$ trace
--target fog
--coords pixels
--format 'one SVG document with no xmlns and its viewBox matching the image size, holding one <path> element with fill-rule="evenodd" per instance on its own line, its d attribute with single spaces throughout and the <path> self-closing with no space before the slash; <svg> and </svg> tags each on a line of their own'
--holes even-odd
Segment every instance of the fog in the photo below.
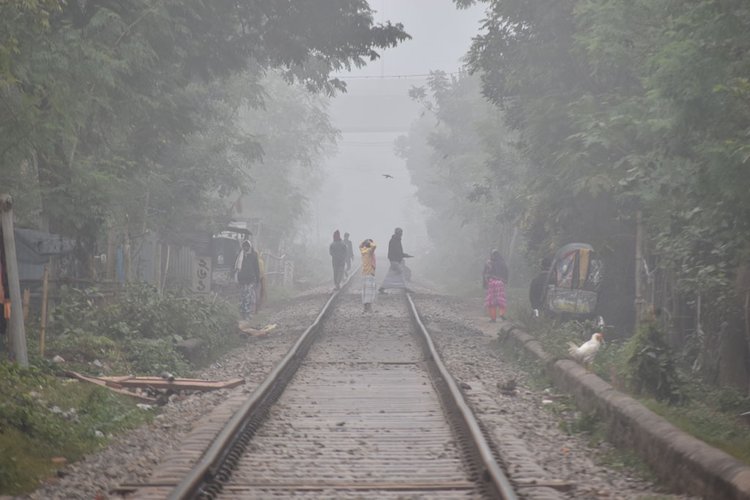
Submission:
<svg viewBox="0 0 750 500">
<path fill-rule="evenodd" d="M 424 110 L 407 96 L 409 88 L 425 84 L 427 73 L 437 70 L 454 73 L 462 66 L 461 60 L 478 31 L 484 8 L 457 10 L 452 0 L 376 0 L 370 4 L 377 12 L 376 21 L 401 22 L 412 38 L 393 49 L 382 52 L 380 59 L 356 70 L 338 75 L 347 82 L 348 91 L 335 97 L 331 102 L 330 111 L 332 122 L 341 132 L 337 148 L 323 165 L 324 181 L 321 191 L 311 196 L 309 226 L 303 233 L 308 242 L 326 251 L 334 230 L 348 231 L 356 244 L 366 238 L 373 238 L 380 246 L 379 254 L 384 256 L 387 242 L 396 226 L 404 229 L 404 250 L 417 256 L 428 251 L 431 245 L 425 227 L 425 208 L 415 199 L 415 189 L 403 160 L 394 154 L 394 139 L 408 132 L 409 126 Z"/>
</svg>

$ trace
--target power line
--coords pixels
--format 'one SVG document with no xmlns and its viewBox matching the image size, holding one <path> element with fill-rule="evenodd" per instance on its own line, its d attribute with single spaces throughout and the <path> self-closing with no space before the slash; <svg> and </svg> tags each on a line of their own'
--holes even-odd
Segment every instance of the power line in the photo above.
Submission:
<svg viewBox="0 0 750 500">
<path fill-rule="evenodd" d="M 332 78 L 344 80 L 359 79 L 398 79 L 421 78 L 425 78 L 433 75 L 435 73 L 422 73 L 420 74 L 405 74 L 383 75 L 353 75 L 349 76 L 339 75 L 333 75 Z M 459 72 L 442 72 L 442 74 L 447 75 L 454 76 L 459 74 Z"/>
</svg>

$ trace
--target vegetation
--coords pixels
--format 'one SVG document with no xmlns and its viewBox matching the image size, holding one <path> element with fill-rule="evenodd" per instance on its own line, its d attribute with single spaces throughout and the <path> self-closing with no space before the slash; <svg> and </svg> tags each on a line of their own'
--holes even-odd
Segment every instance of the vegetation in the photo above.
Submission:
<svg viewBox="0 0 750 500">
<path fill-rule="evenodd" d="M 3 189 L 14 196 L 17 222 L 75 239 L 77 278 L 94 278 L 93 257 L 110 253 L 112 239 L 124 248 L 151 233 L 168 242 L 188 233 L 210 234 L 226 223 L 244 193 L 254 193 L 245 207 L 277 229 L 281 237 L 291 237 L 305 210 L 304 192 L 317 186 L 315 167 L 337 136 L 326 113 L 326 97 L 345 90 L 344 83 L 330 75 L 377 58 L 379 51 L 409 38 L 400 25 L 374 23 L 373 12 L 365 0 L 326 2 L 206 2 L 199 0 L 137 0 L 107 1 L 8 0 L 0 2 L 0 176 Z M 231 344 L 237 320 L 233 307 L 221 300 L 206 300 L 175 291 L 135 284 L 112 299 L 96 290 L 63 289 L 48 330 L 47 355 L 65 357 L 66 366 L 88 372 L 158 374 L 163 370 L 185 375 L 192 367 L 175 348 L 182 339 L 200 339 L 207 360 Z M 26 370 L 0 364 L 0 492 L 17 493 L 33 488 L 37 477 L 51 471 L 50 458 L 59 455 L 71 461 L 98 444 L 101 436 L 141 421 L 140 410 L 101 389 L 60 382 L 55 366 L 34 358 L 37 367 Z"/>
<path fill-rule="evenodd" d="M 136 426 L 150 418 L 150 413 L 139 408 L 128 398 L 116 395 L 100 387 L 59 378 L 50 374 L 49 368 L 41 367 L 22 368 L 14 364 L 0 362 L 0 437 L 0 448 L 4 449 L 0 457 L 0 493 L 14 495 L 29 491 L 37 486 L 39 479 L 49 475 L 66 462 L 75 460 L 105 443 L 107 436 Z"/>
<path fill-rule="evenodd" d="M 592 244 L 606 260 L 608 276 L 602 313 L 624 337 L 632 333 L 636 292 L 666 311 L 660 321 L 672 349 L 707 381 L 728 380 L 747 391 L 750 335 L 747 312 L 750 285 L 740 279 L 750 254 L 750 202 L 745 194 L 750 186 L 750 117 L 748 76 L 750 69 L 747 30 L 750 25 L 750 5 L 741 0 L 647 1 L 607 0 L 567 0 L 544 6 L 520 0 L 486 0 L 487 13 L 482 32 L 475 38 L 468 56 L 470 70 L 481 79 L 481 94 L 502 113 L 503 123 L 513 132 L 517 149 L 527 167 L 519 177 L 501 161 L 508 156 L 491 154 L 486 169 L 493 179 L 501 178 L 517 196 L 504 196 L 495 212 L 503 224 L 521 229 L 532 263 L 567 242 L 581 240 Z M 732 363 L 722 359 L 720 344 L 731 340 L 744 348 Z M 644 241 L 635 242 L 639 214 L 643 219 Z M 634 266 L 635 244 L 640 244 L 645 259 Z M 492 133 L 500 143 L 509 135 L 498 127 Z M 642 274 L 643 289 L 636 291 L 634 274 Z M 471 0 L 456 0 L 458 7 L 476 3 Z M 485 227 L 485 232 L 499 229 L 498 224 Z"/>
<path fill-rule="evenodd" d="M 50 325 L 50 335 L 47 356 L 59 355 L 84 371 L 111 371 L 119 373 L 135 373 L 141 375 L 158 375 L 164 371 L 176 374 L 185 374 L 189 369 L 188 361 L 176 349 L 176 343 L 188 339 L 200 339 L 204 359 L 212 359 L 223 349 L 234 344 L 237 320 L 236 307 L 221 298 L 209 300 L 173 291 L 160 294 L 150 285 L 130 285 L 123 294 L 117 296 L 110 304 L 102 304 L 95 290 L 66 289 L 63 294 L 64 300 L 54 311 Z"/>
<path fill-rule="evenodd" d="M 483 2 L 487 15 L 467 57 L 470 73 L 449 78 L 436 72 L 425 88 L 414 88 L 411 96 L 425 103 L 426 113 L 398 145 L 418 186 L 419 200 L 435 212 L 430 232 L 438 243 L 434 260 L 452 263 L 450 276 L 461 275 L 465 284 L 474 279 L 487 251 L 495 245 L 513 260 L 520 252 L 531 267 L 566 243 L 579 241 L 591 243 L 606 263 L 599 311 L 615 329 L 610 338 L 628 338 L 651 305 L 664 311 L 657 327 L 665 334 L 660 359 L 670 358 L 708 383 L 730 384 L 750 392 L 750 199 L 745 195 L 750 187 L 749 43 L 750 5 L 741 0 L 647 1 L 609 0 L 564 0 L 550 5 L 518 0 L 455 0 L 458 7 Z M 525 267 L 516 261 L 512 263 L 511 286 Z M 635 311 L 636 296 L 643 300 Z"/>
<path fill-rule="evenodd" d="M 631 394 L 651 410 L 667 419 L 682 430 L 716 447 L 745 462 L 750 463 L 750 428 L 738 417 L 750 404 L 750 398 L 734 388 L 715 388 L 688 371 L 680 370 L 670 350 L 665 347 L 663 336 L 655 321 L 648 321 L 632 338 L 625 340 L 608 340 L 595 359 L 591 370 L 618 389 Z M 558 358 L 566 358 L 568 342 L 579 344 L 588 338 L 596 325 L 590 322 L 560 322 L 542 318 L 533 320 L 534 335 L 543 345 L 546 351 Z M 593 415 L 582 415 L 577 420 L 564 419 L 563 424 L 570 432 L 590 432 L 594 439 L 601 439 L 605 432 L 592 424 Z M 522 356 L 513 355 L 509 360 L 522 365 L 525 371 L 534 374 L 538 386 L 550 383 L 541 372 L 538 364 L 531 363 Z"/>
<path fill-rule="evenodd" d="M 518 254 L 512 255 L 516 235 L 513 224 L 513 201 L 516 196 L 512 191 L 512 179 L 518 177 L 525 166 L 513 144 L 514 136 L 504 124 L 500 111 L 488 106 L 480 93 L 480 80 L 463 73 L 451 78 L 442 72 L 433 72 L 429 78 L 426 87 L 413 87 L 410 96 L 421 103 L 425 111 L 412 125 L 408 135 L 400 137 L 396 144 L 397 153 L 405 160 L 413 181 L 417 187 L 417 198 L 428 209 L 427 232 L 436 244 L 436 251 L 427 257 L 427 267 L 446 284 L 459 291 L 469 291 L 481 284 L 481 269 L 492 248 L 499 248 L 512 267 L 511 285 L 521 283 L 525 260 Z"/>
<path fill-rule="evenodd" d="M 271 72 L 310 91 L 331 94 L 346 87 L 330 73 L 359 65 L 378 57 L 377 49 L 391 47 L 408 37 L 400 25 L 374 24 L 372 11 L 365 0 L 333 2 L 257 2 L 223 3 L 173 0 L 155 3 L 143 0 L 69 2 L 12 0 L 0 3 L 0 173 L 16 202 L 17 215 L 23 223 L 77 238 L 80 258 L 102 253 L 97 247 L 107 227 L 117 227 L 138 236 L 149 229 L 165 236 L 199 228 L 207 229 L 226 219 L 236 194 L 253 189 L 253 181 L 271 176 L 251 175 L 251 166 L 286 177 L 289 160 L 315 161 L 320 136 L 331 136 L 324 116 L 285 116 L 288 122 L 302 124 L 290 134 L 304 130 L 297 149 L 290 148 L 289 155 L 263 166 L 264 149 L 285 138 L 283 129 L 266 127 L 260 139 L 252 128 L 239 124 L 280 93 L 274 77 L 265 78 Z M 292 100 L 304 105 L 305 97 L 298 93 Z M 296 203 L 295 197 L 280 197 L 275 200 Z M 279 113 L 297 112 L 288 106 Z M 265 186 L 254 186 L 262 194 Z"/>
<path fill-rule="evenodd" d="M 236 307 L 219 298 L 209 300 L 173 291 L 160 294 L 149 285 L 131 285 L 124 292 L 108 302 L 94 289 L 85 290 L 65 289 L 63 295 L 64 299 L 52 314 L 46 351 L 47 359 L 60 355 L 65 361 L 61 365 L 39 358 L 34 342 L 30 347 L 32 368 L 24 369 L 10 363 L 0 363 L 0 446 L 5 451 L 0 458 L 0 492 L 7 494 L 22 493 L 36 487 L 39 479 L 49 475 L 65 461 L 72 461 L 104 444 L 109 435 L 129 429 L 145 421 L 150 414 L 135 405 L 135 401 L 90 384 L 82 384 L 62 377 L 62 367 L 94 375 L 113 374 L 159 375 L 165 371 L 180 376 L 188 376 L 197 363 L 209 362 L 231 347 L 238 345 Z M 201 340 L 200 357 L 188 360 L 177 349 L 177 342 L 193 338 Z"/>
</svg>

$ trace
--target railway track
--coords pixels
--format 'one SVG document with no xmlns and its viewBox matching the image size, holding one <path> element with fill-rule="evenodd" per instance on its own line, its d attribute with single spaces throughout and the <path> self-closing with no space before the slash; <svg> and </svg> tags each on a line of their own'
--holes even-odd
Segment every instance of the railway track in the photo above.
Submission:
<svg viewBox="0 0 750 500">
<path fill-rule="evenodd" d="M 444 367 L 408 293 L 379 296 L 374 314 L 363 314 L 358 293 L 347 293 L 346 288 L 331 297 L 317 318 L 252 395 L 237 397 L 189 442 L 184 444 L 180 453 L 156 472 L 149 484 L 139 485 L 132 498 L 374 498 L 517 498 L 455 382 Z M 359 278 L 354 278 L 353 288 L 356 292 Z"/>
</svg>

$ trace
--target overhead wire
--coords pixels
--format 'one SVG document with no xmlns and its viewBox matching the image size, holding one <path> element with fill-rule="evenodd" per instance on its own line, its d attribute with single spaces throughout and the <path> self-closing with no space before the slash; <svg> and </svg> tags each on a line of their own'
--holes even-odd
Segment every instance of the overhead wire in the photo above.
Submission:
<svg viewBox="0 0 750 500">
<path fill-rule="evenodd" d="M 332 75 L 333 78 L 344 80 L 365 79 L 398 79 L 421 78 L 426 78 L 433 75 L 435 72 L 429 73 L 402 74 L 380 75 Z M 452 76 L 460 74 L 457 70 L 456 72 L 441 72 L 442 74 Z"/>
</svg>

